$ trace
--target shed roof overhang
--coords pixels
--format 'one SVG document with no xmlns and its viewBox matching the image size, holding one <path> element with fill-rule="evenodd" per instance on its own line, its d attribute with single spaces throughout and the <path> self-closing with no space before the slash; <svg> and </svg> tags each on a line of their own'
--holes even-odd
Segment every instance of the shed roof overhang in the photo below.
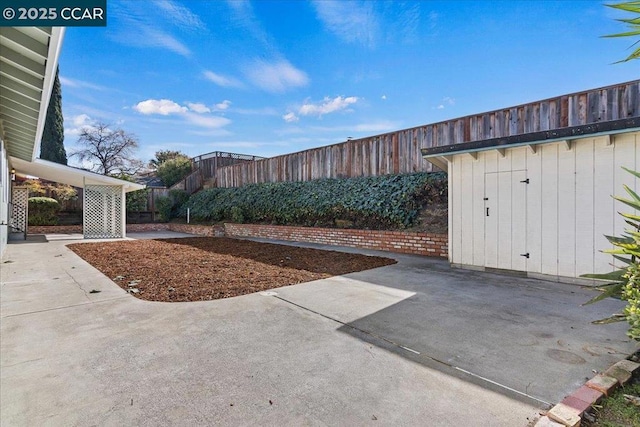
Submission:
<svg viewBox="0 0 640 427">
<path fill-rule="evenodd" d="M 38 158 L 42 136 L 65 29 L 61 27 L 0 27 L 0 137 L 5 145 L 11 166 L 19 173 L 79 187 L 85 184 L 114 185 L 122 185 L 126 192 L 144 189 L 144 185 L 134 183 L 47 161 Z"/>
<path fill-rule="evenodd" d="M 58 182 L 78 187 L 83 187 L 87 185 L 123 185 L 125 192 L 129 192 L 144 189 L 144 185 L 94 173 L 89 171 L 83 170 L 40 159 L 29 162 L 16 158 L 11 158 L 11 164 L 15 168 L 17 173 L 40 178 L 51 181 Z"/>
<path fill-rule="evenodd" d="M 61 27 L 0 27 L 0 118 L 2 137 L 5 143 L 9 156 L 30 162 L 38 156 L 48 106 L 65 29 Z"/>
<path fill-rule="evenodd" d="M 491 150 L 501 150 L 523 146 L 535 146 L 541 144 L 574 140 L 591 136 L 593 137 L 623 133 L 640 130 L 640 117 L 631 117 L 633 118 L 622 119 L 550 130 L 516 135 L 506 137 L 481 140 L 463 143 L 432 147 L 421 149 L 423 157 L 441 169 L 446 170 L 446 163 L 453 155 Z"/>
</svg>

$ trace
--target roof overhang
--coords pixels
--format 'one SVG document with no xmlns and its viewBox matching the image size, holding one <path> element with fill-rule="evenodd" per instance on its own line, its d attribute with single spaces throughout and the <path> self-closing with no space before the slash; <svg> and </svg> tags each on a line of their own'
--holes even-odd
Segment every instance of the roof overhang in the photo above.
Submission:
<svg viewBox="0 0 640 427">
<path fill-rule="evenodd" d="M 535 132 L 500 138 L 496 138 L 427 148 L 421 149 L 423 157 L 436 166 L 446 171 L 446 165 L 453 155 L 468 153 L 472 154 L 480 151 L 495 150 L 503 150 L 523 146 L 534 146 L 542 144 L 566 141 L 568 144 L 573 140 L 589 137 L 594 137 L 624 133 L 636 131 L 640 131 L 640 116 L 631 118 L 622 119 L 577 126 L 554 129 L 554 130 Z"/>
<path fill-rule="evenodd" d="M 0 131 L 10 156 L 27 161 L 33 161 L 39 154 L 42 135 L 64 33 L 64 27 L 0 27 Z"/>
<path fill-rule="evenodd" d="M 91 172 L 40 159 L 36 159 L 30 162 L 19 158 L 11 157 L 9 161 L 18 174 L 31 176 L 82 188 L 86 185 L 115 185 L 124 187 L 125 192 L 129 192 L 144 189 L 144 185 L 139 184 Z"/>
</svg>

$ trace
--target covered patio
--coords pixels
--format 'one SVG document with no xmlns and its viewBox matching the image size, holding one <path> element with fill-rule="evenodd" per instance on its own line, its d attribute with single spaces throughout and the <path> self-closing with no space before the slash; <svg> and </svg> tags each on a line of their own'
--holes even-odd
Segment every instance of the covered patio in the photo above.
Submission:
<svg viewBox="0 0 640 427">
<path fill-rule="evenodd" d="M 31 176 L 84 188 L 84 205 L 83 226 L 85 238 L 125 237 L 125 193 L 141 189 L 142 185 L 39 159 L 42 135 L 65 29 L 61 27 L 2 27 L 0 33 L 0 255 L 4 251 L 10 233 L 26 236 L 28 225 L 28 189 L 14 185 L 15 174 Z"/>
</svg>

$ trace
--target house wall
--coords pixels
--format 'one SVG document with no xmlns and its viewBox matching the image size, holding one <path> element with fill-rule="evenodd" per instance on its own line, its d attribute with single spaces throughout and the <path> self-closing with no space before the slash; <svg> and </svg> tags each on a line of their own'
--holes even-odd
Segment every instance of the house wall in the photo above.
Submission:
<svg viewBox="0 0 640 427">
<path fill-rule="evenodd" d="M 3 255 L 7 244 L 9 228 L 8 224 L 9 220 L 9 206 L 11 185 L 10 176 L 10 172 L 5 144 L 0 136 L 0 258 Z"/>
<path fill-rule="evenodd" d="M 611 195 L 625 195 L 623 185 L 640 192 L 639 181 L 620 167 L 640 171 L 640 131 L 615 135 L 585 138 L 572 141 L 570 148 L 565 142 L 536 145 L 534 150 L 526 146 L 506 149 L 503 156 L 498 150 L 479 152 L 476 159 L 469 153 L 454 155 L 449 165 L 450 185 L 449 189 L 450 219 L 449 260 L 456 265 L 526 271 L 532 275 L 545 275 L 572 278 L 588 273 L 610 271 L 613 257 L 599 251 L 612 247 L 603 235 L 620 235 L 627 225 L 616 211 L 625 210 L 624 205 L 613 200 Z M 528 253 L 529 258 L 520 255 Z"/>
</svg>

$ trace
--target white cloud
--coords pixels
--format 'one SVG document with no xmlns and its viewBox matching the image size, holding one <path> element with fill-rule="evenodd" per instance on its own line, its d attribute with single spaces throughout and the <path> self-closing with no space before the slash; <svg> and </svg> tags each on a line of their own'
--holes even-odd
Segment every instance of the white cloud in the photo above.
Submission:
<svg viewBox="0 0 640 427">
<path fill-rule="evenodd" d="M 175 25 L 188 29 L 195 30 L 193 29 L 202 30 L 207 28 L 199 17 L 187 8 L 171 0 L 156 0 L 155 3 L 164 14 L 165 18 L 170 21 Z"/>
<path fill-rule="evenodd" d="M 223 127 L 232 122 L 228 119 L 223 117 L 215 116 L 205 116 L 197 114 L 190 113 L 186 113 L 185 116 L 188 122 L 197 126 L 207 128 L 214 129 Z"/>
<path fill-rule="evenodd" d="M 354 96 L 346 97 L 339 96 L 332 99 L 326 96 L 321 103 L 315 104 L 306 102 L 299 108 L 299 114 L 304 116 L 311 115 L 317 115 L 319 116 L 346 109 L 350 105 L 358 102 L 359 98 Z"/>
<path fill-rule="evenodd" d="M 186 57 L 191 56 L 191 50 L 170 32 L 167 27 L 175 27 L 184 31 L 191 31 L 195 28 L 201 31 L 206 30 L 202 27 L 198 29 L 198 25 L 204 25 L 200 19 L 186 8 L 173 1 L 166 1 L 162 0 L 155 3 L 156 7 L 149 8 L 144 2 L 133 1 L 129 2 L 114 2 L 111 15 L 115 30 L 110 33 L 110 37 L 125 45 L 143 48 L 158 48 L 170 51 Z"/>
<path fill-rule="evenodd" d="M 436 107 L 434 108 L 441 110 L 441 109 L 445 109 L 447 106 L 451 106 L 455 105 L 455 99 L 450 97 L 444 97 L 439 105 Z"/>
<path fill-rule="evenodd" d="M 381 98 L 382 100 L 386 100 L 387 98 L 387 96 L 386 95 L 382 95 Z"/>
<path fill-rule="evenodd" d="M 74 136 L 80 135 L 81 131 L 86 128 L 93 128 L 94 121 L 91 117 L 86 114 L 80 114 L 72 117 L 66 121 L 71 122 L 71 127 L 64 128 L 65 137 Z"/>
<path fill-rule="evenodd" d="M 187 108 L 178 104 L 173 101 L 166 99 L 154 100 L 156 99 L 150 99 L 148 100 L 142 101 L 136 104 L 133 108 L 140 113 L 145 115 L 158 114 L 166 116 L 172 114 L 178 114 L 188 112 Z"/>
<path fill-rule="evenodd" d="M 201 103 L 187 103 L 187 106 L 191 111 L 202 114 L 211 112 L 211 109 L 209 108 L 205 105 Z"/>
<path fill-rule="evenodd" d="M 161 30 L 150 27 L 142 27 L 141 29 L 143 33 L 142 38 L 138 40 L 138 42 L 151 47 L 158 47 L 167 49 L 183 56 L 189 57 L 191 53 L 190 49 L 172 35 Z"/>
<path fill-rule="evenodd" d="M 61 85 L 65 87 L 82 88 L 104 91 L 109 89 L 103 86 L 93 84 L 85 81 L 74 79 L 67 78 L 61 75 L 59 78 Z"/>
<path fill-rule="evenodd" d="M 210 81 L 222 87 L 234 87 L 238 88 L 243 86 L 242 82 L 232 77 L 223 76 L 223 75 L 215 73 L 208 70 L 203 72 L 204 77 Z"/>
<path fill-rule="evenodd" d="M 361 44 L 368 47 L 374 47 L 376 40 L 376 36 L 379 32 L 379 26 L 378 18 L 374 10 L 375 2 L 367 1 L 326 1 L 318 0 L 313 2 L 317 14 L 319 19 L 329 31 L 348 43 L 354 43 Z"/>
<path fill-rule="evenodd" d="M 209 129 L 217 129 L 228 125 L 232 121 L 226 118 L 209 114 L 212 111 L 202 103 L 188 103 L 187 105 L 189 108 L 182 106 L 171 100 L 167 99 L 162 99 L 158 100 L 150 99 L 149 100 L 141 101 L 132 108 L 143 115 L 160 115 L 165 116 L 174 115 L 181 118 L 192 125 Z"/>
<path fill-rule="evenodd" d="M 268 92 L 279 93 L 292 88 L 306 86 L 309 82 L 309 78 L 304 72 L 296 68 L 286 60 L 271 63 L 259 60 L 257 60 L 245 70 L 246 77 L 256 86 Z"/>
<path fill-rule="evenodd" d="M 383 120 L 383 121 L 364 123 L 359 124 L 353 127 L 354 130 L 360 132 L 385 132 L 397 129 L 398 125 L 394 122 Z"/>
<path fill-rule="evenodd" d="M 356 125 L 342 126 L 331 127 L 313 126 L 309 129 L 325 132 L 360 132 L 364 133 L 381 132 L 385 132 L 397 129 L 399 128 L 399 123 L 386 120 L 382 120 L 374 122 L 362 123 Z"/>
<path fill-rule="evenodd" d="M 289 123 L 298 121 L 299 119 L 294 112 L 290 112 L 282 116 L 282 117 L 285 121 Z"/>
<path fill-rule="evenodd" d="M 228 100 L 225 100 L 221 102 L 216 104 L 215 105 L 215 109 L 219 111 L 223 111 L 228 109 L 232 102 Z"/>
</svg>

